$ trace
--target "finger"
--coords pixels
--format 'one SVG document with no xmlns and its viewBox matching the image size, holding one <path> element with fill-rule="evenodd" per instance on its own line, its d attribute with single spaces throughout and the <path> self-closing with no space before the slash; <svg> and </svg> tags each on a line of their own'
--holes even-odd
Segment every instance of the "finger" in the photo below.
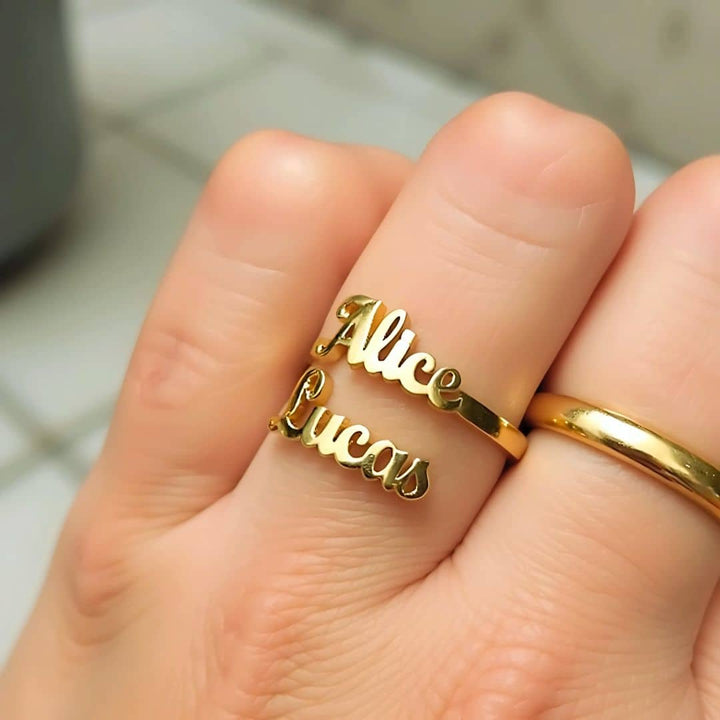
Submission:
<svg viewBox="0 0 720 720">
<path fill-rule="evenodd" d="M 694 674 L 701 697 L 706 720 L 718 720 L 720 716 L 720 583 L 716 588 L 708 610 L 704 618 L 702 629 L 696 645 L 693 663 Z"/>
<path fill-rule="evenodd" d="M 524 462 L 508 473 L 456 561 L 477 602 L 490 613 L 516 602 L 518 614 L 541 619 L 535 629 L 537 646 L 555 643 L 555 668 L 577 668 L 588 682 L 601 677 L 593 692 L 615 703 L 637 694 L 686 702 L 693 644 L 712 590 L 720 574 L 720 530 L 718 522 L 684 497 L 624 463 L 565 437 L 541 429 L 533 432 Z M 670 179 L 640 210 L 622 254 L 589 305 L 548 380 L 548 389 L 620 412 L 674 440 L 717 466 L 720 462 L 718 406 L 720 399 L 720 222 L 717 199 L 720 186 L 720 162 L 711 160 L 694 164 Z M 563 617 L 563 635 L 580 641 L 558 645 L 556 618 Z M 602 658 L 619 658 L 612 668 Z"/>
<path fill-rule="evenodd" d="M 327 305 L 393 199 L 408 170 L 409 162 L 393 153 L 369 148 L 340 147 L 281 132 L 268 131 L 249 136 L 228 152 L 211 177 L 149 313 L 133 356 L 104 452 L 95 473 L 115 504 L 172 522 L 207 506 L 236 483 L 264 434 L 268 414 L 281 402 L 285 387 L 299 370 Z M 305 312 L 300 322 L 292 311 L 301 298 Z"/>
<path fill-rule="evenodd" d="M 410 312 L 421 349 L 430 351 L 441 365 L 451 365 L 461 371 L 465 390 L 503 416 L 516 421 L 622 240 L 632 209 L 632 178 L 626 154 L 618 140 L 601 124 L 526 95 L 506 94 L 479 102 L 446 126 L 431 143 L 393 207 L 347 279 L 324 328 L 326 337 L 336 331 L 335 306 L 349 295 L 361 293 L 382 299 L 390 309 L 403 308 Z M 248 512 L 297 535 L 300 526 L 312 525 L 316 543 L 338 534 L 337 517 L 345 518 L 343 538 L 332 538 L 336 562 L 386 564 L 388 573 L 375 573 L 376 581 L 403 585 L 424 574 L 457 544 L 498 476 L 504 458 L 501 451 L 458 418 L 432 410 L 422 398 L 406 396 L 397 384 L 384 384 L 361 370 L 350 370 L 344 359 L 328 367 L 336 387 L 328 403 L 331 409 L 367 426 L 377 438 L 389 438 L 398 446 L 430 460 L 435 483 L 427 497 L 411 506 L 331 461 L 274 436 L 264 444 L 237 492 L 237 502 Z"/>
</svg>

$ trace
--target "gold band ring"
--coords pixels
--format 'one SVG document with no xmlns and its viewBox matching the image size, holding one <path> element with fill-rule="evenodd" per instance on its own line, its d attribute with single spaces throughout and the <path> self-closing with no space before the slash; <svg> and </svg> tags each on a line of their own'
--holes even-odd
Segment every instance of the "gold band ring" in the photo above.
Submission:
<svg viewBox="0 0 720 720">
<path fill-rule="evenodd" d="M 546 393 L 539 393 L 532 399 L 524 419 L 529 426 L 557 431 L 620 459 L 664 482 L 668 486 L 680 492 L 720 520 L 720 470 L 686 449 L 651 430 L 618 413 L 591 405 L 573 398 Z"/>
<path fill-rule="evenodd" d="M 352 424 L 344 416 L 333 414 L 324 404 L 332 392 L 332 379 L 321 368 L 311 367 L 300 378 L 280 415 L 270 418 L 268 426 L 271 431 L 279 431 L 285 438 L 299 440 L 306 447 L 315 447 L 321 455 L 332 455 L 341 467 L 359 469 L 367 480 L 380 480 L 383 488 L 388 491 L 393 490 L 401 497 L 410 501 L 423 497 L 429 488 L 428 461 L 415 458 L 408 463 L 410 453 L 400 450 L 389 440 L 370 441 L 370 431 L 363 425 Z"/>
<path fill-rule="evenodd" d="M 445 411 L 455 412 L 502 448 L 512 460 L 519 460 L 527 448 L 527 439 L 518 428 L 460 389 L 461 377 L 459 370 L 449 367 L 438 367 L 435 358 L 426 352 L 409 352 L 416 337 L 415 333 L 405 327 L 408 317 L 406 311 L 399 309 L 388 312 L 381 301 L 362 295 L 355 295 L 344 301 L 337 310 L 336 314 L 343 324 L 333 338 L 317 340 L 311 355 L 316 359 L 335 359 L 345 347 L 347 361 L 352 367 L 361 365 L 371 374 L 380 374 L 386 381 L 397 381 L 408 393 L 426 396 L 432 406 Z M 426 375 L 425 379 L 418 378 L 418 371 Z"/>
</svg>

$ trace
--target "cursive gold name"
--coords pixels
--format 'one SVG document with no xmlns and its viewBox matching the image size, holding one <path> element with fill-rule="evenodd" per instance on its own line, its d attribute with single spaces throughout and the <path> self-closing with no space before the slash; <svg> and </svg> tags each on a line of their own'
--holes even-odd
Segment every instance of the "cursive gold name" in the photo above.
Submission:
<svg viewBox="0 0 720 720">
<path fill-rule="evenodd" d="M 361 295 L 349 297 L 338 309 L 336 315 L 345 322 L 331 340 L 318 339 L 312 353 L 319 358 L 335 359 L 343 348 L 347 348 L 347 361 L 352 365 L 363 365 L 370 374 L 380 373 L 387 381 L 398 381 L 404 389 L 413 394 L 426 395 L 432 404 L 441 409 L 453 410 L 458 408 L 463 400 L 457 394 L 461 379 L 458 370 L 446 367 L 436 368 L 436 358 L 425 352 L 415 352 L 408 354 L 416 338 L 416 333 L 404 327 L 407 320 L 407 312 L 399 308 L 387 313 L 383 302 Z M 417 377 L 418 371 L 428 374 L 430 378 L 424 382 Z M 446 393 L 453 393 L 455 397 L 448 397 Z"/>
<path fill-rule="evenodd" d="M 335 313 L 343 323 L 331 340 L 317 339 L 312 352 L 315 359 L 334 358 L 345 349 L 348 363 L 353 366 L 362 365 L 371 374 L 379 373 L 385 380 L 399 382 L 407 392 L 417 395 L 425 395 L 431 404 L 438 409 L 456 413 L 494 441 L 515 461 L 522 456 L 527 445 L 526 437 L 509 422 L 460 389 L 461 375 L 457 369 L 449 367 L 438 367 L 435 358 L 426 352 L 411 352 L 417 334 L 405 327 L 408 320 L 406 311 L 399 309 L 388 312 L 381 301 L 362 295 L 355 295 L 344 301 Z"/>
<path fill-rule="evenodd" d="M 289 439 L 299 439 L 305 447 L 315 447 L 321 455 L 332 455 L 342 467 L 359 469 L 367 480 L 380 480 L 383 488 L 388 491 L 393 490 L 404 499 L 419 499 L 429 490 L 428 461 L 415 458 L 408 463 L 409 453 L 400 450 L 389 440 L 370 441 L 370 431 L 363 425 L 351 424 L 346 417 L 332 413 L 324 404 L 331 394 L 331 379 L 322 369 L 311 367 L 301 377 L 281 414 L 269 420 L 269 430 L 276 430 Z"/>
</svg>

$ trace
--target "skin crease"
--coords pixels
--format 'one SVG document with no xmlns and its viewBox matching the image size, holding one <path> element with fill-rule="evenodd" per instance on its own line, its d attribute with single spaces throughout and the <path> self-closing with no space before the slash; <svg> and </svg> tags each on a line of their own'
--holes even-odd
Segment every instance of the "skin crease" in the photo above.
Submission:
<svg viewBox="0 0 720 720">
<path fill-rule="evenodd" d="M 464 389 L 516 423 L 538 385 L 624 412 L 720 465 L 720 159 L 708 158 L 681 170 L 658 190 L 632 220 L 632 175 L 626 153 L 614 135 L 600 124 L 527 95 L 503 94 L 480 101 L 442 128 L 417 165 L 379 149 L 332 145 L 275 131 L 243 138 L 222 160 L 210 180 L 148 315 L 132 360 L 106 445 L 67 518 L 42 594 L 0 679 L 0 717 L 4 720 L 250 720 L 301 719 L 446 720 L 720 720 L 720 529 L 715 521 L 661 484 L 591 449 L 545 431 L 533 432 L 523 461 L 503 471 L 501 454 L 463 422 L 344 360 L 326 366 L 334 381 L 331 406 L 364 423 L 374 435 L 432 460 L 433 486 L 426 498 L 410 504 L 298 443 L 264 432 L 302 374 L 313 340 L 337 331 L 336 306 L 348 295 L 363 293 L 410 313 L 417 349 L 460 371 Z"/>
</svg>

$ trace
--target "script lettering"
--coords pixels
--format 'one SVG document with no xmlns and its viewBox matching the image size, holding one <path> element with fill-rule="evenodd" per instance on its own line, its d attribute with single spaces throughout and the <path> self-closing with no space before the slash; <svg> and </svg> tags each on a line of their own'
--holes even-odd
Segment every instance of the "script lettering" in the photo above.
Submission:
<svg viewBox="0 0 720 720">
<path fill-rule="evenodd" d="M 419 499 L 429 490 L 428 462 L 415 458 L 408 465 L 409 453 L 398 449 L 390 440 L 378 440 L 370 444 L 370 431 L 364 425 L 352 424 L 343 416 L 332 413 L 326 406 L 319 404 L 326 401 L 331 391 L 331 381 L 324 371 L 318 368 L 309 368 L 300 379 L 280 415 L 269 419 L 269 429 L 278 431 L 287 438 L 298 439 L 308 448 L 315 447 L 320 454 L 333 457 L 343 467 L 360 469 L 367 479 L 380 481 L 385 490 L 393 490 L 400 496 L 407 499 Z"/>
<path fill-rule="evenodd" d="M 436 370 L 436 359 L 426 352 L 410 352 L 417 335 L 406 327 L 407 313 L 400 308 L 386 313 L 383 302 L 361 295 L 357 295 L 347 299 L 337 310 L 336 316 L 344 321 L 337 333 L 329 340 L 320 339 L 316 342 L 313 353 L 318 358 L 335 357 L 344 346 L 347 350 L 347 360 L 352 366 L 362 364 L 370 374 L 380 374 L 386 380 L 399 382 L 403 388 L 411 394 L 425 395 L 434 406 L 442 410 L 462 412 L 464 394 L 460 389 L 461 377 L 457 369 L 444 367 Z"/>
</svg>

